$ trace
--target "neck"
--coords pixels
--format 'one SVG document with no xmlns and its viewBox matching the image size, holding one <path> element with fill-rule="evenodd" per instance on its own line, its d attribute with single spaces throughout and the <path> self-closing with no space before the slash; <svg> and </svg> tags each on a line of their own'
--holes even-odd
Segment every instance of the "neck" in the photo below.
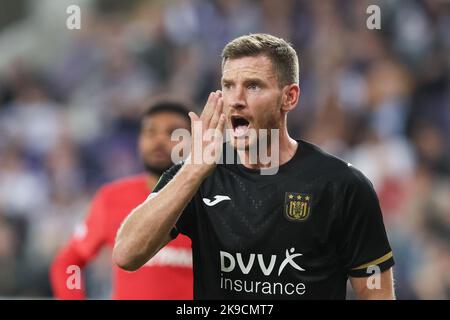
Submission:
<svg viewBox="0 0 450 320">
<path fill-rule="evenodd" d="M 160 177 L 152 173 L 147 172 L 146 175 L 146 179 L 147 185 L 150 190 L 153 190 Z"/>
<path fill-rule="evenodd" d="M 250 156 L 251 151 L 247 150 L 238 150 L 237 152 L 242 163 L 246 167 L 252 169 L 266 169 L 271 168 L 278 167 L 286 163 L 293 158 L 297 150 L 298 146 L 297 141 L 290 137 L 288 133 L 285 124 L 279 128 L 279 139 L 278 143 L 275 141 L 270 141 L 274 138 L 268 139 L 267 151 L 262 153 L 267 153 L 263 160 L 258 153 L 255 161 L 251 161 Z M 266 161 L 270 158 L 270 162 Z"/>
</svg>

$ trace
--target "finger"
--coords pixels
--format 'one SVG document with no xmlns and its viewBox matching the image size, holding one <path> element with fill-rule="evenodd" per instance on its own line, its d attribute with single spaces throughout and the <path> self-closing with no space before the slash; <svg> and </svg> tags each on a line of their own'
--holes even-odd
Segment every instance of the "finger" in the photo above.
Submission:
<svg viewBox="0 0 450 320">
<path fill-rule="evenodd" d="M 188 114 L 189 117 L 191 121 L 191 136 L 194 135 L 195 129 L 196 131 L 196 122 L 200 121 L 201 119 L 199 118 L 195 112 L 190 111 Z"/>
<path fill-rule="evenodd" d="M 221 113 L 216 129 L 216 139 L 219 139 L 223 137 L 224 126 L 226 121 L 226 117 L 224 113 Z"/>
<path fill-rule="evenodd" d="M 215 148 L 215 159 L 217 162 L 220 158 L 222 151 L 224 140 L 223 132 L 224 130 L 224 126 L 226 119 L 226 118 L 225 114 L 221 113 L 219 117 L 218 123 L 216 128 L 215 129 L 214 142 Z"/>
<path fill-rule="evenodd" d="M 195 143 L 194 144 L 194 139 L 199 139 L 197 138 L 197 134 L 196 132 L 200 130 L 199 135 L 201 137 L 201 130 L 202 123 L 201 125 L 201 120 L 197 115 L 195 112 L 189 111 L 188 115 L 191 121 L 191 142 L 190 153 L 186 160 L 186 163 L 192 163 L 193 159 L 197 160 L 198 154 L 194 149 Z"/>
<path fill-rule="evenodd" d="M 199 121 L 200 119 L 196 114 L 195 112 L 191 111 L 188 114 L 189 118 L 190 116 L 191 124 L 196 121 Z"/>
<path fill-rule="evenodd" d="M 211 100 L 214 93 L 215 92 L 211 92 L 208 96 L 208 98 L 202 111 L 200 115 L 200 117 L 202 120 L 205 114 L 205 111 L 207 107 L 210 103 Z"/>
<path fill-rule="evenodd" d="M 217 92 L 212 92 L 214 93 L 211 93 L 205 106 L 201 116 L 200 117 L 205 127 L 208 128 L 211 120 L 211 118 L 214 112 L 215 106 L 217 102 L 218 96 Z"/>
<path fill-rule="evenodd" d="M 222 114 L 223 106 L 223 100 L 220 96 L 215 107 L 214 113 L 211 119 L 209 126 L 209 128 L 213 128 L 214 129 L 216 128 L 221 114 Z"/>
</svg>

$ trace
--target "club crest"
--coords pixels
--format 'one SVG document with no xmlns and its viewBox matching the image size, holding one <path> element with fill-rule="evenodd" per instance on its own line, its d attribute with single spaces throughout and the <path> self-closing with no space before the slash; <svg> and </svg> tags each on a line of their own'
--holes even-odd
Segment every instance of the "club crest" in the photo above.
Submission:
<svg viewBox="0 0 450 320">
<path fill-rule="evenodd" d="M 299 193 L 291 192 L 286 192 L 285 196 L 284 211 L 285 215 L 289 220 L 294 221 L 301 221 L 305 220 L 309 217 L 311 210 L 311 202 L 312 198 L 311 195 Z"/>
</svg>

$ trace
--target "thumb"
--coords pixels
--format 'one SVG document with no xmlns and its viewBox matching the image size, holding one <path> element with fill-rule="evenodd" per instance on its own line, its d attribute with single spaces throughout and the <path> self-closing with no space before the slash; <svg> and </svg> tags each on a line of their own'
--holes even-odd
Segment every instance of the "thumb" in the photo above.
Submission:
<svg viewBox="0 0 450 320">
<path fill-rule="evenodd" d="M 191 122 L 192 122 L 200 120 L 198 116 L 197 116 L 195 112 L 191 111 L 188 114 L 189 118 L 190 116 Z"/>
<path fill-rule="evenodd" d="M 201 133 L 202 127 L 201 120 L 196 114 L 196 113 L 191 111 L 191 112 L 188 113 L 188 115 L 191 121 L 191 134 L 192 138 L 194 136 L 194 132 L 198 132 L 197 135 L 198 133 L 201 137 Z"/>
</svg>

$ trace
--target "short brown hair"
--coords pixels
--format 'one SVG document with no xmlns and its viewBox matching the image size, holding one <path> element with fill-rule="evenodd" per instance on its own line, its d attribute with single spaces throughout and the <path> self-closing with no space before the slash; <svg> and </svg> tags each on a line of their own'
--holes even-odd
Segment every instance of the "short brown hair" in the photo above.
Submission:
<svg viewBox="0 0 450 320">
<path fill-rule="evenodd" d="M 250 34 L 244 36 L 238 37 L 227 44 L 222 51 L 222 69 L 228 59 L 233 59 L 250 56 L 266 55 L 271 60 L 277 74 L 280 86 L 288 85 L 294 83 L 299 84 L 299 63 L 297 54 L 294 48 L 285 40 L 268 34 Z"/>
</svg>

